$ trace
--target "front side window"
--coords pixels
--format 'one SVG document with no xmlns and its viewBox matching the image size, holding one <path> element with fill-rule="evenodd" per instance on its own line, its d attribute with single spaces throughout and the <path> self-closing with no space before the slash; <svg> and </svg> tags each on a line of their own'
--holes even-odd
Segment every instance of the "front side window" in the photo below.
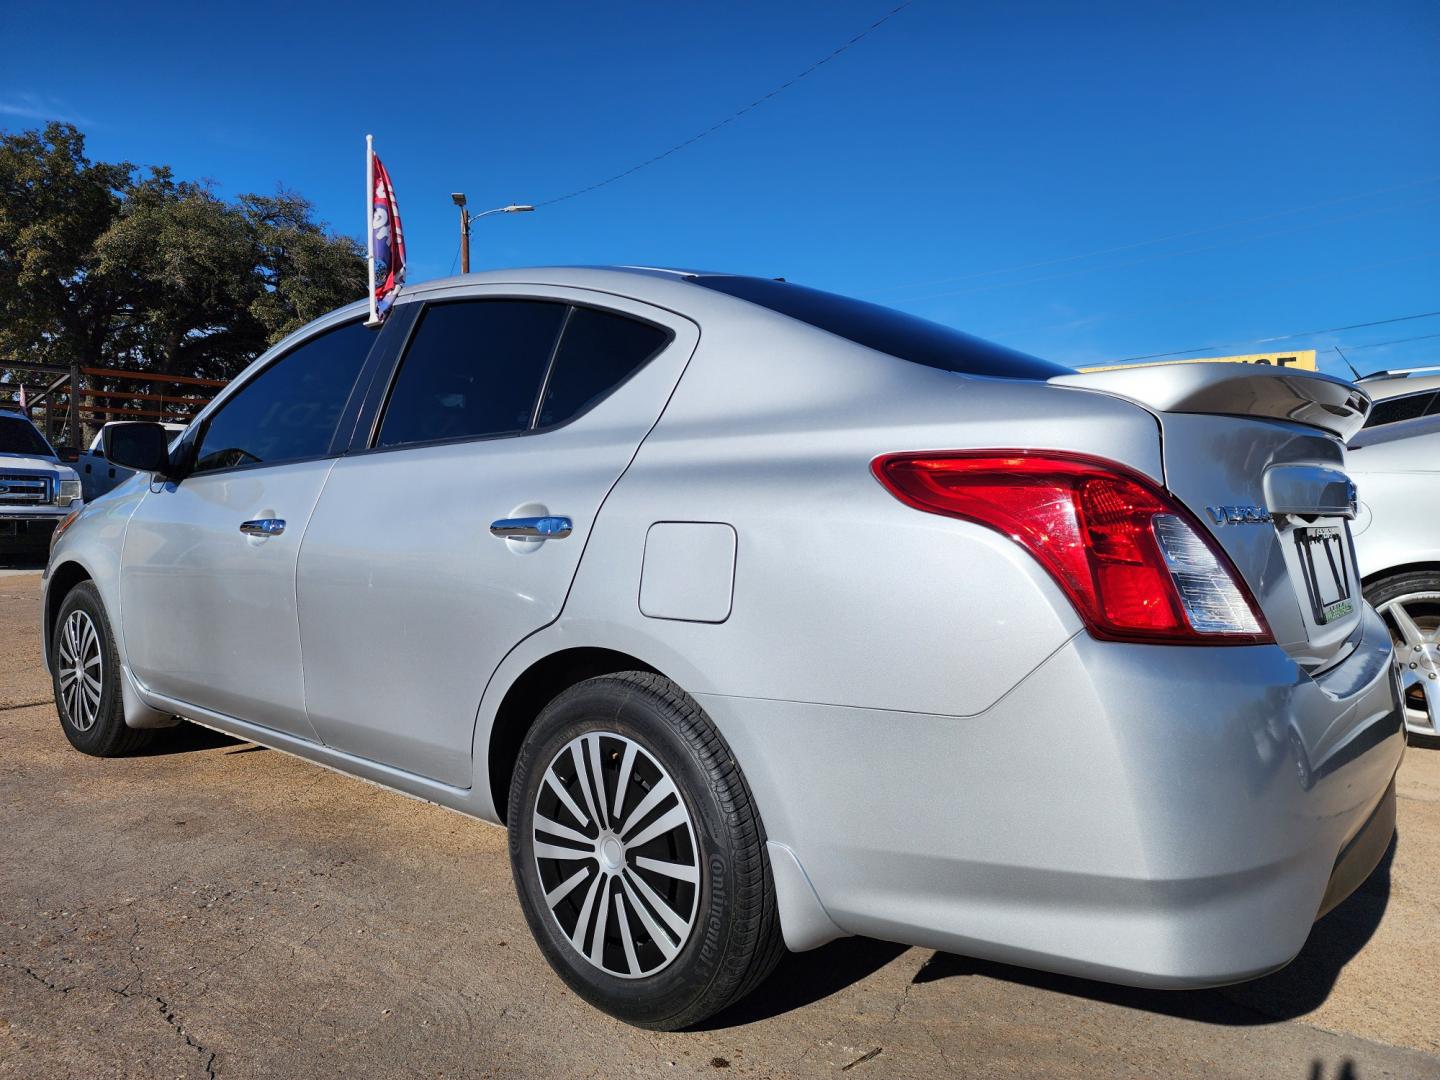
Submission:
<svg viewBox="0 0 1440 1080">
<path fill-rule="evenodd" d="M 375 337 L 361 322 L 352 322 L 307 340 L 264 369 L 229 398 L 209 420 L 197 451 L 193 473 L 260 463 L 272 464 L 322 456 L 328 453 L 339 419 Z"/>
<path fill-rule="evenodd" d="M 516 433 L 530 429 L 536 401 L 568 310 L 566 304 L 526 300 L 475 300 L 436 304 L 426 309 L 403 358 L 380 428 L 378 446 L 386 446 Z"/>
<path fill-rule="evenodd" d="M 576 307 L 567 322 L 548 382 L 538 420 L 538 427 L 547 427 L 569 421 L 605 396 L 653 357 L 670 340 L 670 334 L 659 327 L 624 316 L 588 308 Z"/>
<path fill-rule="evenodd" d="M 54 452 L 40 433 L 29 420 L 19 417 L 8 417 L 0 416 L 0 453 L 19 454 L 47 457 L 54 457 Z"/>
</svg>

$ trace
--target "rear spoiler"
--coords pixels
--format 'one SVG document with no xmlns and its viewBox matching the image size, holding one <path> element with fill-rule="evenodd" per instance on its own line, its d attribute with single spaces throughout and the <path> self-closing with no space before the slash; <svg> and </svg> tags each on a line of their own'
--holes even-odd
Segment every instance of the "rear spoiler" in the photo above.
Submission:
<svg viewBox="0 0 1440 1080">
<path fill-rule="evenodd" d="M 1281 419 L 1318 428 L 1347 440 L 1362 427 L 1371 409 L 1370 397 L 1362 390 L 1333 376 L 1251 364 L 1191 363 L 1161 366 L 1142 366 L 1054 376 L 1047 381 L 1053 384 L 1106 393 L 1133 401 L 1155 412 L 1192 413 Z"/>
</svg>

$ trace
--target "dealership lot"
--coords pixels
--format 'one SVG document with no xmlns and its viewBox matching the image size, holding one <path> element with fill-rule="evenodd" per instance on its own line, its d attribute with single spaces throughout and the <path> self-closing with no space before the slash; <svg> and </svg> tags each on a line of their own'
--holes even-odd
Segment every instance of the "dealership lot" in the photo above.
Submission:
<svg viewBox="0 0 1440 1080">
<path fill-rule="evenodd" d="M 1132 991 L 860 939 L 788 959 L 760 992 L 697 1032 L 657 1035 L 622 1026 L 576 999 L 546 967 L 524 924 L 514 895 L 502 831 L 260 748 L 185 726 L 145 757 L 106 761 L 72 752 L 59 732 L 37 638 L 39 575 L 22 563 L 3 563 L 16 572 L 0 577 L 0 981 L 0 1075 L 297 1076 L 358 1072 L 415 1076 L 688 1074 L 929 1076 L 938 1074 L 1099 1075 L 1435 1076 L 1440 1065 L 1440 750 L 1411 749 L 1400 774 L 1399 840 L 1392 856 L 1359 892 L 1317 927 L 1299 961 L 1274 977 L 1227 990 L 1178 994 Z"/>
</svg>

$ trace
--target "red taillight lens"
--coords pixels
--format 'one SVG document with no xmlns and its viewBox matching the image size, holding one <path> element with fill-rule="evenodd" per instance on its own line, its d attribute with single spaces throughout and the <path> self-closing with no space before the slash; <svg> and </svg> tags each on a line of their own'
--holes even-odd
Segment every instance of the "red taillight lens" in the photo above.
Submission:
<svg viewBox="0 0 1440 1080">
<path fill-rule="evenodd" d="M 1109 461 L 1055 452 L 981 451 L 885 455 L 872 462 L 873 473 L 894 496 L 916 509 L 971 521 L 1000 531 L 1025 547 L 1057 580 L 1094 636 L 1125 641 L 1248 644 L 1273 640 L 1249 592 L 1229 562 L 1185 509 L 1147 479 Z"/>
</svg>

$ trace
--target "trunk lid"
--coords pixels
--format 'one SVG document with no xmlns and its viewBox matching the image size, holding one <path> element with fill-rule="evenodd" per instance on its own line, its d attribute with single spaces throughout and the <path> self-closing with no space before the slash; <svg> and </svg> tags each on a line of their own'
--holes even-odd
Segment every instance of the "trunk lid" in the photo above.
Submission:
<svg viewBox="0 0 1440 1080">
<path fill-rule="evenodd" d="M 1278 643 L 1300 664 L 1315 670 L 1341 658 L 1359 624 L 1362 603 L 1349 524 L 1354 515 L 1354 488 L 1344 470 L 1344 440 L 1359 430 L 1370 408 L 1369 397 L 1349 384 L 1328 376 L 1244 365 L 1188 364 L 1056 376 L 1050 383 L 1125 398 L 1151 411 L 1160 422 L 1165 486 L 1195 515 L 1231 560 L 1254 595 Z"/>
</svg>

